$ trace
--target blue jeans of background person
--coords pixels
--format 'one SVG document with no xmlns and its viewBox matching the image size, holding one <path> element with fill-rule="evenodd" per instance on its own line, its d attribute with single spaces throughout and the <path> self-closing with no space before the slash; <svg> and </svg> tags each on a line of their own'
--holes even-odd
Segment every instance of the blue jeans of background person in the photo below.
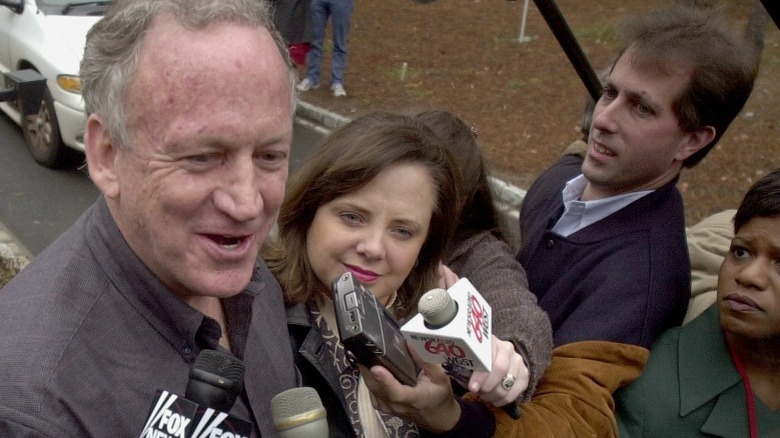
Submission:
<svg viewBox="0 0 780 438">
<path fill-rule="evenodd" d="M 349 31 L 351 15 L 354 7 L 354 0 L 312 0 L 311 7 L 311 25 L 312 35 L 311 48 L 307 56 L 307 68 L 306 77 L 314 84 L 320 84 L 320 70 L 323 54 L 323 42 L 328 18 L 330 15 L 332 21 L 333 51 L 331 66 L 331 85 L 338 83 L 344 85 L 344 71 L 347 59 L 347 40 Z"/>
</svg>

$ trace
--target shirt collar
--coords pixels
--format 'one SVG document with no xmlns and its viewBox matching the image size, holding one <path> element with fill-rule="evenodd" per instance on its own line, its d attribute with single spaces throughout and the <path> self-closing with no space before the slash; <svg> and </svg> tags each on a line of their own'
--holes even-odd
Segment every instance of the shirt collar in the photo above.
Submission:
<svg viewBox="0 0 780 438">
<path fill-rule="evenodd" d="M 562 194 L 564 203 L 569 203 L 573 201 L 578 201 L 582 194 L 583 194 L 588 182 L 588 181 L 583 174 L 581 174 L 570 180 L 565 184 Z"/>
<path fill-rule="evenodd" d="M 699 317 L 689 323 L 681 329 L 678 347 L 678 370 L 680 386 L 680 415 L 685 416 L 716 399 L 715 404 L 702 428 L 704 432 L 715 433 L 719 436 L 745 436 L 748 425 L 734 419 L 739 418 L 746 418 L 745 410 L 745 396 L 742 386 L 741 378 L 732 361 L 728 351 L 720 324 L 717 304 L 710 307 Z M 742 406 L 743 412 L 733 412 L 735 406 Z"/>
<path fill-rule="evenodd" d="M 579 201 L 589 181 L 581 174 L 566 183 L 562 191 L 564 212 L 551 230 L 563 236 L 568 236 L 586 227 L 607 217 L 646 195 L 654 191 L 650 190 L 624 193 L 603 199 L 588 201 Z"/>
</svg>

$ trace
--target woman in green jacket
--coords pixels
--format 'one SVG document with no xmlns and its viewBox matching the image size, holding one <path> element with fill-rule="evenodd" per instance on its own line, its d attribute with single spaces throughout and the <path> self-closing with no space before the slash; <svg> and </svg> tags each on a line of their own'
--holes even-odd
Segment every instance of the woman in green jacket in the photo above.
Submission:
<svg viewBox="0 0 780 438">
<path fill-rule="evenodd" d="M 780 437 L 780 168 L 760 180 L 748 191 L 734 218 L 734 238 L 719 271 L 717 301 L 699 317 L 688 324 L 665 333 L 653 347 L 645 371 L 638 379 L 615 394 L 616 412 L 621 437 L 717 436 L 764 437 Z"/>
</svg>

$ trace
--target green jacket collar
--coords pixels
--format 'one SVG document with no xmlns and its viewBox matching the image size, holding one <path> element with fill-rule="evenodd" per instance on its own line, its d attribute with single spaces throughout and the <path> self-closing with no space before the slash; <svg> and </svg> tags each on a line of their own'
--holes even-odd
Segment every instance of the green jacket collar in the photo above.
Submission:
<svg viewBox="0 0 780 438">
<path fill-rule="evenodd" d="M 730 356 L 720 324 L 717 303 L 709 308 L 699 317 L 681 331 L 678 345 L 679 365 L 678 371 L 680 386 L 680 415 L 685 416 L 713 400 L 715 404 L 701 430 L 702 432 L 723 437 L 744 437 L 748 430 L 746 410 L 734 412 L 734 406 L 745 406 L 745 393 L 741 378 Z"/>
</svg>

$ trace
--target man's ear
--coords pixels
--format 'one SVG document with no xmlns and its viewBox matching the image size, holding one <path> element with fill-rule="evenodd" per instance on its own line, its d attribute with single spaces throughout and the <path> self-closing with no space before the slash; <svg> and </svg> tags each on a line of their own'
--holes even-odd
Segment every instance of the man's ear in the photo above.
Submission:
<svg viewBox="0 0 780 438">
<path fill-rule="evenodd" d="M 116 164 L 116 158 L 118 145 L 113 142 L 106 127 L 105 127 L 101 118 L 95 114 L 91 114 L 87 119 L 85 135 L 85 153 L 90 177 L 93 182 L 103 194 L 109 198 L 115 198 L 119 196 L 119 185 Z"/>
<path fill-rule="evenodd" d="M 715 128 L 712 126 L 706 126 L 698 130 L 687 134 L 687 140 L 678 151 L 675 157 L 678 161 L 683 161 L 710 143 L 714 139 L 716 132 Z"/>
</svg>

